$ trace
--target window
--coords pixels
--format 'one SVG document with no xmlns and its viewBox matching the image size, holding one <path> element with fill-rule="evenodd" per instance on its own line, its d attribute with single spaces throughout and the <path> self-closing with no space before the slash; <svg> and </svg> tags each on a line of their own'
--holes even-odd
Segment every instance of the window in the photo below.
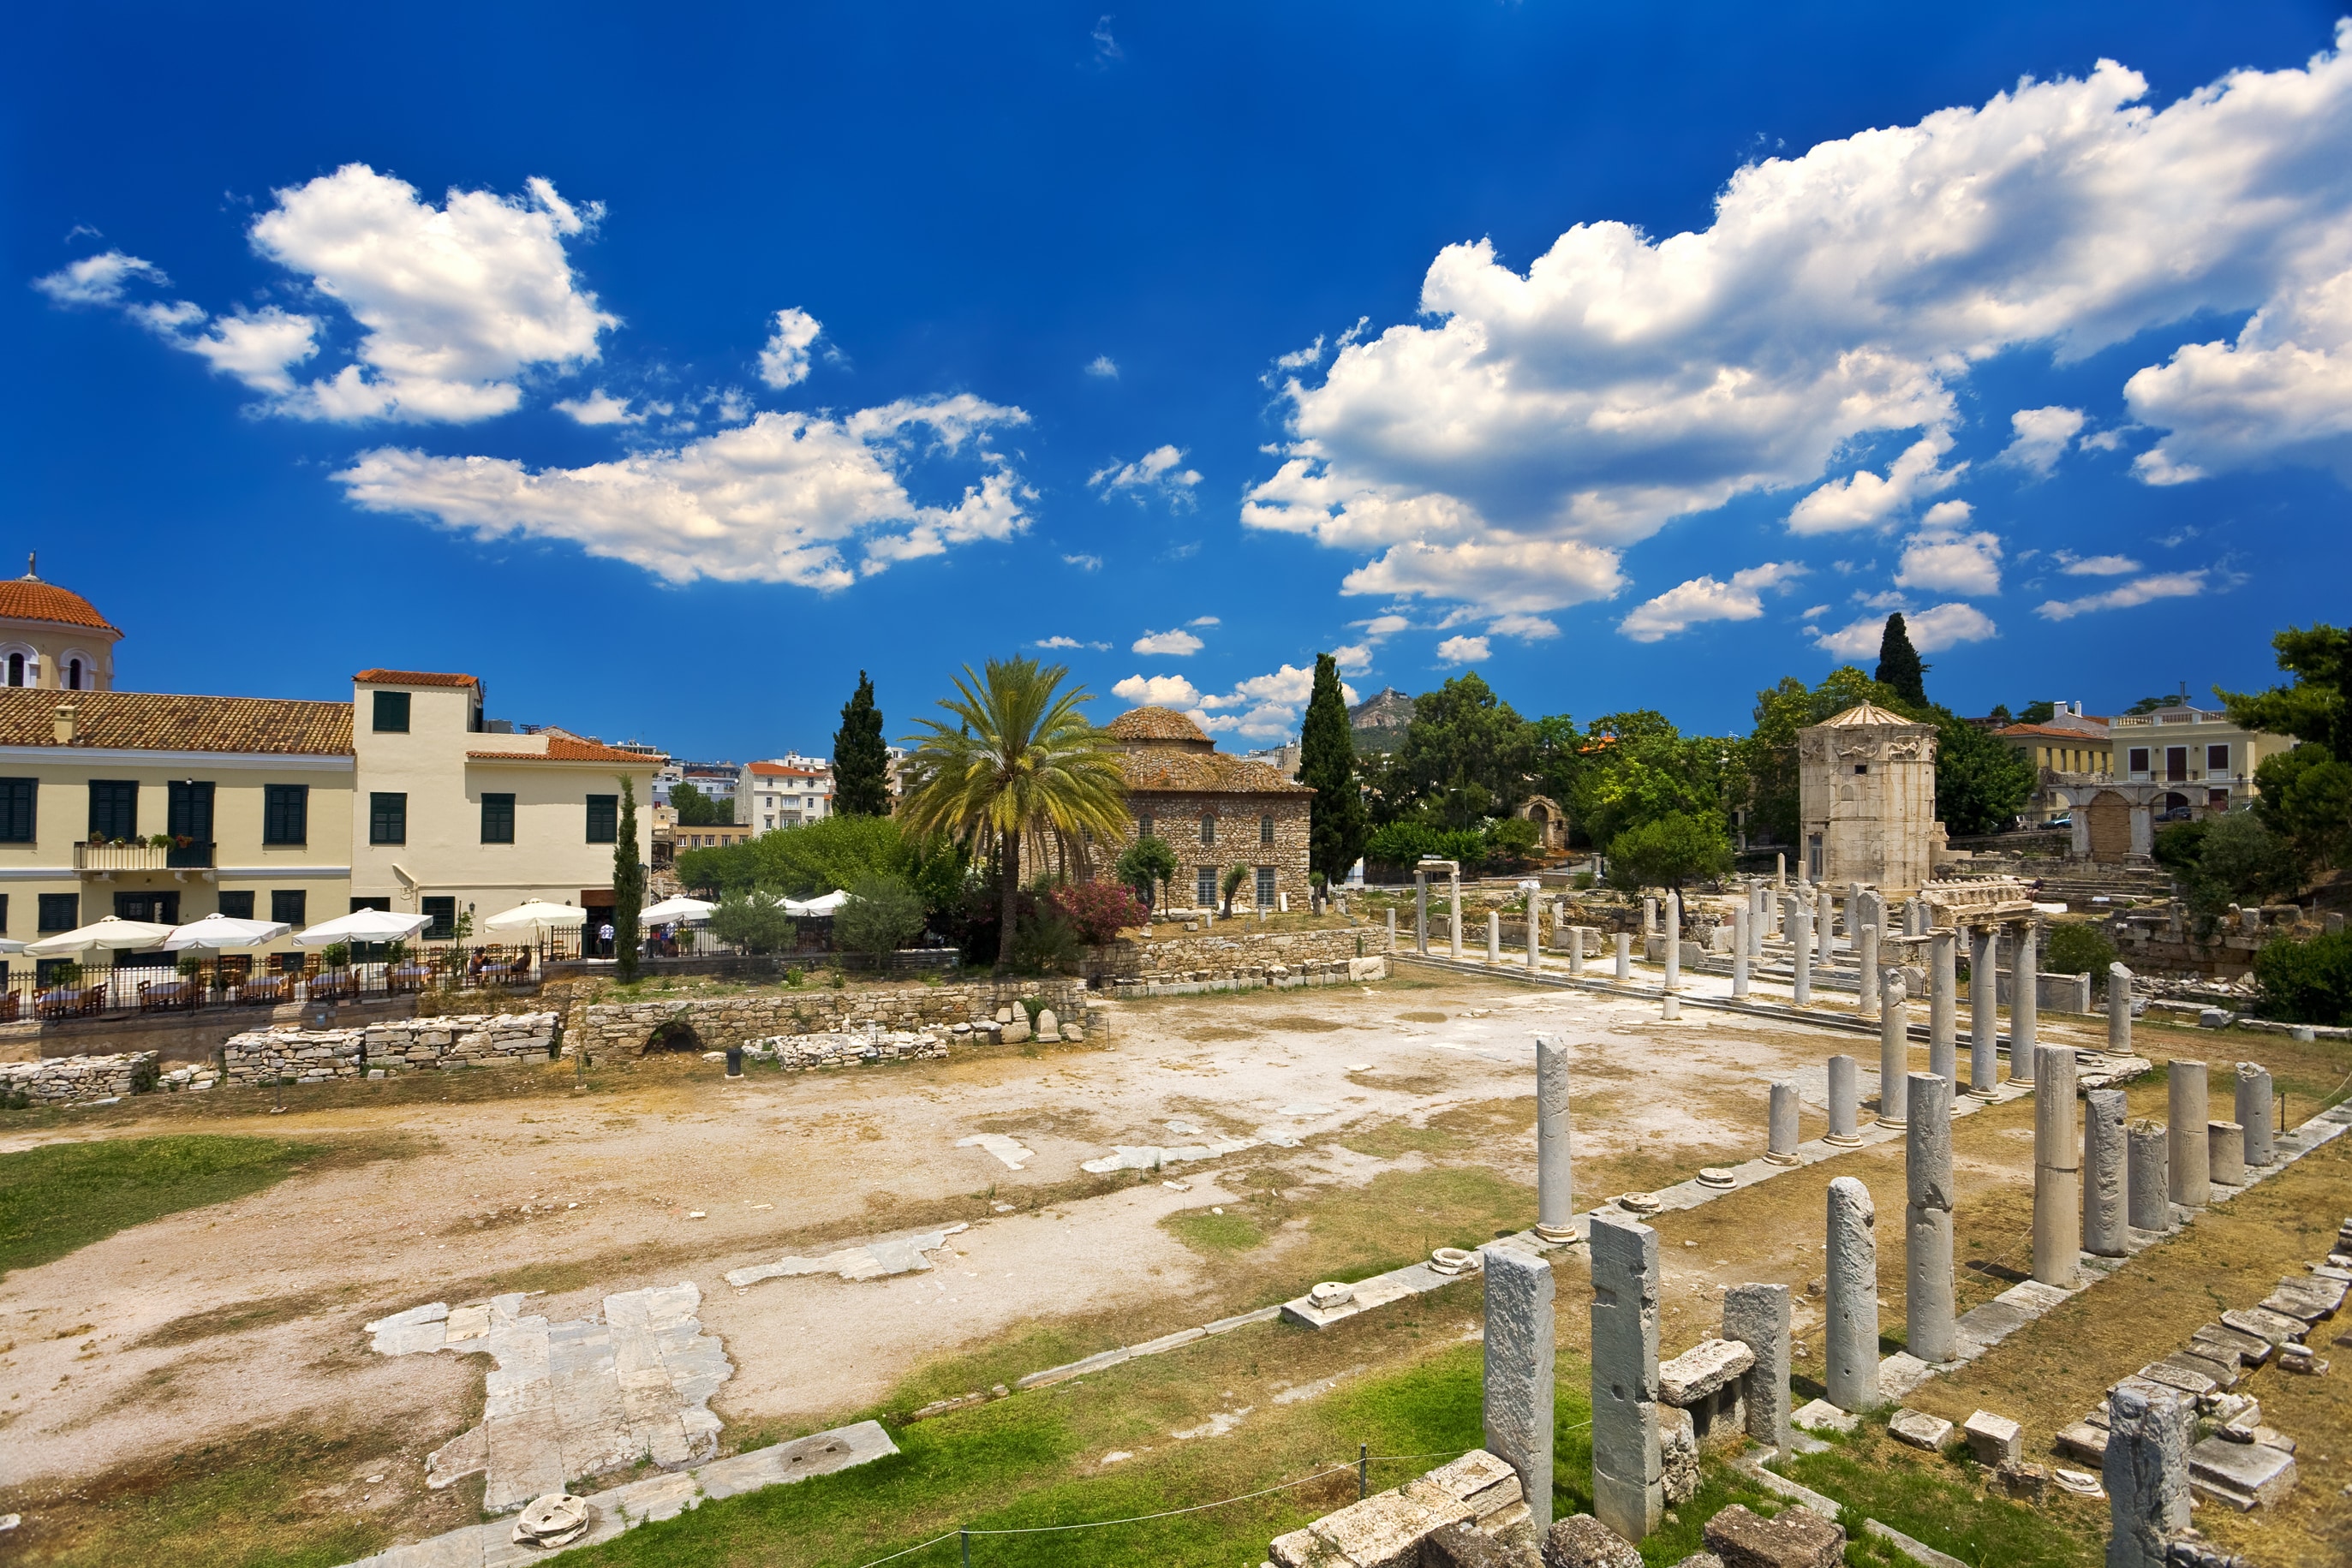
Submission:
<svg viewBox="0 0 2352 1568">
<path fill-rule="evenodd" d="M 589 795 L 586 799 L 586 841 L 592 843 L 615 843 L 617 840 L 618 796 L 614 795 Z"/>
<path fill-rule="evenodd" d="M 82 689 L 83 664 L 80 659 L 77 658 L 68 661 L 68 674 L 67 689 L 79 692 Z"/>
<path fill-rule="evenodd" d="M 1196 879 L 1197 904 L 1203 907 L 1213 907 L 1216 902 L 1218 873 L 1215 867 L 1203 865 L 1198 868 Z"/>
<path fill-rule="evenodd" d="M 2206 748 L 2206 769 L 2209 773 L 2224 775 L 2228 774 L 2231 765 L 2231 747 L 2226 743 L 2209 745 Z"/>
<path fill-rule="evenodd" d="M 8 901 L 6 894 L 0 894 L 0 935 L 5 935 L 7 928 L 7 914 Z"/>
<path fill-rule="evenodd" d="M 387 896 L 354 896 L 350 899 L 350 910 L 354 913 L 363 910 L 382 912 L 391 912 L 391 899 Z"/>
<path fill-rule="evenodd" d="M 299 845 L 307 842 L 307 807 L 308 785 L 265 785 L 263 843 L 274 845 Z"/>
<path fill-rule="evenodd" d="M 370 799 L 369 841 L 373 844 L 404 844 L 405 841 L 405 811 L 406 797 L 404 792 L 371 792 Z"/>
<path fill-rule="evenodd" d="M 1206 846 L 1215 843 L 1215 820 L 1213 816 L 1204 813 L 1201 819 L 1200 841 Z"/>
<path fill-rule="evenodd" d="M 1853 771 L 1855 776 L 1864 776 L 1869 773 L 1869 765 L 1865 763 L 1854 765 Z"/>
<path fill-rule="evenodd" d="M 204 780 L 177 780 L 167 783 L 167 831 L 175 838 L 184 837 L 197 844 L 208 844 L 213 841 L 215 783 Z"/>
<path fill-rule="evenodd" d="M 23 687 L 26 684 L 26 662 L 21 653 L 11 653 L 7 659 L 7 685 L 12 687 Z"/>
<path fill-rule="evenodd" d="M 78 894 L 42 894 L 38 895 L 38 931 L 47 934 L 75 929 L 79 924 Z"/>
<path fill-rule="evenodd" d="M 92 840 L 131 840 L 138 836 L 136 811 L 138 787 L 136 781 L 90 779 L 89 784 L 89 831 Z"/>
<path fill-rule="evenodd" d="M 420 899 L 420 912 L 427 917 L 428 923 L 421 934 L 425 940 L 449 940 L 456 936 L 456 900 L 454 896 L 427 896 Z"/>
<path fill-rule="evenodd" d="M 1260 818 L 1260 845 L 1270 846 L 1276 842 L 1275 829 L 1275 818 L 1269 814 Z"/>
<path fill-rule="evenodd" d="M 299 929 L 307 924 L 307 890 L 273 890 L 270 894 L 270 919 Z"/>
<path fill-rule="evenodd" d="M 247 920 L 254 918 L 255 894 L 250 891 L 222 891 L 218 895 L 218 912 L 225 917 Z"/>
<path fill-rule="evenodd" d="M 1138 838 L 1153 836 L 1155 830 L 1155 820 L 1151 815 L 1146 814 L 1138 818 Z"/>
<path fill-rule="evenodd" d="M 1276 903 L 1276 869 L 1271 866 L 1260 866 L 1255 869 L 1255 903 L 1262 908 L 1272 908 Z"/>
<path fill-rule="evenodd" d="M 515 841 L 515 795 L 511 793 L 486 793 L 481 796 L 481 816 L 480 842 L 512 844 Z"/>
<path fill-rule="evenodd" d="M 2207 793 L 2207 804 L 2209 810 L 2226 811 L 2229 806 L 2231 791 L 2226 788 L 2210 789 Z"/>
<path fill-rule="evenodd" d="M 36 839 L 36 810 L 37 781 L 31 779 L 0 779 L 0 842 L 33 842 Z"/>
<path fill-rule="evenodd" d="M 2137 774 L 2150 772 L 2150 747 L 2131 747 L 2127 754 L 2129 772 Z"/>
<path fill-rule="evenodd" d="M 373 730 L 377 733 L 406 733 L 410 731 L 411 710 L 411 694 L 404 692 L 377 691 L 373 695 Z"/>
</svg>

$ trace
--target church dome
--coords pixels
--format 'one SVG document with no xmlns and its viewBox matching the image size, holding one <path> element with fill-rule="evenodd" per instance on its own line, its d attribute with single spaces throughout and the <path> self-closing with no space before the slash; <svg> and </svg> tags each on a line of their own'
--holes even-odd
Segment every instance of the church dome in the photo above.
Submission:
<svg viewBox="0 0 2352 1568">
<path fill-rule="evenodd" d="M 1115 718 L 1106 728 L 1106 733 L 1130 748 L 1173 748 L 1192 751 L 1213 751 L 1213 743 L 1192 718 L 1169 708 L 1148 706 L 1136 708 Z"/>
<path fill-rule="evenodd" d="M 24 577 L 11 580 L 0 580 L 0 621 L 30 621 L 81 627 L 121 636 L 121 632 L 105 620 L 87 600 L 68 589 L 40 580 L 29 570 Z"/>
</svg>

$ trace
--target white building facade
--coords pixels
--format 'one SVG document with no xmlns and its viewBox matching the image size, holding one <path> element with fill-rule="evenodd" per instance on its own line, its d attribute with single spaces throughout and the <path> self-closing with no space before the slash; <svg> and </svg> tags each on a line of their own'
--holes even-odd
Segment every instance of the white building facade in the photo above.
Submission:
<svg viewBox="0 0 2352 1568">
<path fill-rule="evenodd" d="M 782 758 L 766 759 L 745 764 L 734 787 L 735 821 L 760 832 L 816 821 L 834 814 L 835 781 L 831 762 L 793 753 Z"/>
</svg>

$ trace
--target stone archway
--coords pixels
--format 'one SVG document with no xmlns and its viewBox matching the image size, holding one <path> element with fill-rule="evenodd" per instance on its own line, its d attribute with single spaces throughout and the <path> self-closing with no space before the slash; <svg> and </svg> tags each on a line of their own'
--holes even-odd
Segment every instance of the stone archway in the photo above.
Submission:
<svg viewBox="0 0 2352 1568">
<path fill-rule="evenodd" d="M 1547 797 L 1537 795 L 1528 798 L 1516 809 L 1514 815 L 1531 822 L 1538 831 L 1538 847 L 1546 851 L 1564 850 L 1567 846 L 1568 831 L 1568 816 L 1557 802 Z"/>
<path fill-rule="evenodd" d="M 661 1022 L 650 1033 L 641 1050 L 641 1054 L 673 1051 L 699 1053 L 708 1049 L 691 1022 L 684 1017 L 676 1017 Z"/>
<path fill-rule="evenodd" d="M 2124 864 L 2131 851 L 2131 804 L 2123 795 L 2113 790 L 2101 790 L 2084 810 L 2087 823 L 2090 859 L 2097 864 Z"/>
</svg>

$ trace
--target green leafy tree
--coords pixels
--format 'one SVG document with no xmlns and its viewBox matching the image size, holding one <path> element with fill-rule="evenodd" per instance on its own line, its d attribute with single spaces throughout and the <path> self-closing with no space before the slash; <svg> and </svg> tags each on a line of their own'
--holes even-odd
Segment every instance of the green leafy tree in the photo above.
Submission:
<svg viewBox="0 0 2352 1568">
<path fill-rule="evenodd" d="M 2144 696 L 2132 703 L 2125 711 L 2127 716 L 2143 716 L 2184 706 L 2185 699 L 2178 695 L 2159 696 Z"/>
<path fill-rule="evenodd" d="M 833 739 L 836 814 L 852 817 L 882 817 L 890 810 L 887 750 L 883 738 L 883 722 L 867 674 L 861 670 L 855 694 L 842 710 L 841 724 Z"/>
<path fill-rule="evenodd" d="M 768 892 L 757 889 L 724 894 L 708 919 L 712 935 L 749 953 L 762 954 L 788 949 L 795 944 L 797 928 L 793 918 L 786 912 L 782 901 Z"/>
<path fill-rule="evenodd" d="M 1811 689 L 1793 677 L 1783 677 L 1774 687 L 1758 693 L 1752 714 L 1754 728 L 1737 748 L 1737 765 L 1745 792 L 1750 829 L 1754 837 L 1789 845 L 1800 841 L 1801 780 L 1798 760 L 1798 732 L 1865 702 L 1902 713 L 1901 699 L 1887 686 L 1866 676 L 1854 665 L 1836 667 Z"/>
<path fill-rule="evenodd" d="M 2210 819 L 2171 823 L 2157 831 L 2151 845 L 2152 856 L 2158 864 L 2177 873 L 2185 874 L 2200 865 L 2206 837 L 2210 828 Z"/>
<path fill-rule="evenodd" d="M 2288 848 L 2296 867 L 2298 883 L 2306 883 L 2326 869 L 2352 864 L 2352 768 L 2332 757 L 2324 746 L 2309 742 L 2265 759 L 2257 767 L 2254 813 Z"/>
<path fill-rule="evenodd" d="M 1114 864 L 1113 875 L 1121 884 L 1133 889 L 1147 907 L 1155 907 L 1159 891 L 1179 873 L 1179 863 L 1173 850 L 1164 840 L 1154 834 L 1141 834 L 1124 850 Z"/>
<path fill-rule="evenodd" d="M 1997 737 L 1941 707 L 1929 709 L 1928 718 L 1937 728 L 1936 782 L 1937 812 L 1950 834 L 1965 835 L 1994 833 L 2010 828 L 2035 789 L 2037 774 L 2030 759 Z"/>
<path fill-rule="evenodd" d="M 1445 682 L 1439 691 L 1417 698 L 1414 716 L 1383 774 L 1383 810 L 1390 819 L 1415 814 L 1446 828 L 1473 829 L 1488 818 L 1506 815 L 1526 797 L 1534 763 L 1534 743 L 1526 722 L 1473 671 Z"/>
<path fill-rule="evenodd" d="M 639 966 L 640 913 L 645 904 L 646 871 L 638 851 L 636 806 L 632 778 L 620 776 L 620 807 L 614 855 L 614 948 L 619 977 L 625 983 L 635 980 Z"/>
<path fill-rule="evenodd" d="M 1569 815 L 1571 832 L 1581 827 L 1571 809 L 1585 760 L 1586 737 L 1569 714 L 1544 716 L 1530 722 L 1528 731 L 1534 759 L 1535 789 L 1559 805 Z"/>
<path fill-rule="evenodd" d="M 2282 939 L 2267 942 L 2255 955 L 2254 972 L 2261 992 L 2260 1011 L 2269 1017 L 2287 1021 L 2332 1026 L 2352 1023 L 2352 930 L 2302 940 Z"/>
<path fill-rule="evenodd" d="M 2017 715 L 2015 722 L 2024 724 L 2042 724 L 2049 722 L 2055 716 L 2055 701 L 2044 699 L 2027 704 Z"/>
<path fill-rule="evenodd" d="M 1665 716 L 1651 709 L 1604 715 L 1592 722 L 1572 809 L 1596 846 L 1609 846 L 1627 829 L 1679 813 L 1713 813 L 1724 817 L 1728 768 L 1738 743 L 1715 737 L 1685 737 Z"/>
<path fill-rule="evenodd" d="M 1356 772 L 1353 737 L 1335 657 L 1327 653 L 1318 653 L 1311 695 L 1302 726 L 1300 781 L 1317 790 L 1310 806 L 1309 867 L 1331 882 L 1342 881 L 1363 852 L 1368 830 L 1367 812 Z"/>
<path fill-rule="evenodd" d="M 1116 744 L 1087 722 L 1080 707 L 1089 695 L 1082 687 L 1063 688 L 1067 669 L 1019 658 L 988 661 L 982 674 L 966 668 L 955 682 L 957 696 L 940 700 L 947 718 L 917 720 L 927 732 L 908 761 L 908 791 L 898 815 L 916 832 L 941 834 L 997 862 L 1000 888 L 1000 963 L 1013 960 L 1023 840 L 1054 843 L 1064 867 L 1083 866 L 1087 838 L 1118 841 L 1130 825 Z"/>
<path fill-rule="evenodd" d="M 1232 916 L 1234 898 L 1238 890 L 1250 876 L 1250 867 L 1237 864 L 1228 868 L 1223 876 L 1221 892 L 1223 915 Z"/>
<path fill-rule="evenodd" d="M 2063 922 L 2053 925 L 2041 965 L 2049 973 L 2091 975 L 2103 985 L 2110 966 L 2118 956 L 2116 947 L 2096 925 L 2084 922 Z"/>
<path fill-rule="evenodd" d="M 676 814 L 678 825 L 690 827 L 732 824 L 731 804 L 724 808 L 693 783 L 682 781 L 672 786 L 669 792 L 671 806 Z"/>
<path fill-rule="evenodd" d="M 2294 677 L 2290 684 L 2251 695 L 2216 690 L 2233 722 L 2247 728 L 2284 735 L 2325 747 L 2337 763 L 2352 764 L 2352 631 L 2318 622 L 2308 629 L 2289 628 L 2272 638 L 2279 667 Z"/>
<path fill-rule="evenodd" d="M 799 900 L 851 889 L 860 879 L 877 875 L 907 876 L 911 869 L 910 838 L 898 820 L 882 816 L 833 816 L 766 832 L 751 841 L 758 884 Z"/>
<path fill-rule="evenodd" d="M 1485 831 L 1483 860 L 1487 863 L 1523 864 L 1531 857 L 1540 842 L 1541 835 L 1535 823 L 1524 818 L 1512 817 L 1497 820 Z"/>
<path fill-rule="evenodd" d="M 846 892 L 851 895 L 833 917 L 835 941 L 849 950 L 873 956 L 878 967 L 923 931 L 926 911 L 923 898 L 904 879 L 889 874 L 866 874 Z"/>
<path fill-rule="evenodd" d="M 1719 814 L 1677 811 L 1629 828 L 1612 841 L 1608 853 L 1611 883 L 1625 890 L 1656 885 L 1678 889 L 1687 882 L 1724 875 L 1733 867 L 1732 850 Z"/>
<path fill-rule="evenodd" d="M 1897 612 L 1889 615 L 1884 628 L 1875 680 L 1892 689 L 1904 701 L 1923 708 L 1927 702 L 1924 688 L 1924 675 L 1927 668 L 1921 661 L 1908 637 L 1904 615 Z"/>
<path fill-rule="evenodd" d="M 2294 857 L 2287 844 L 2252 812 L 2236 811 L 2208 819 L 2194 874 L 2189 877 L 2189 903 L 2199 915 L 2210 917 L 2220 913 L 2231 901 L 2253 902 L 2293 893 L 2297 883 Z"/>
</svg>

